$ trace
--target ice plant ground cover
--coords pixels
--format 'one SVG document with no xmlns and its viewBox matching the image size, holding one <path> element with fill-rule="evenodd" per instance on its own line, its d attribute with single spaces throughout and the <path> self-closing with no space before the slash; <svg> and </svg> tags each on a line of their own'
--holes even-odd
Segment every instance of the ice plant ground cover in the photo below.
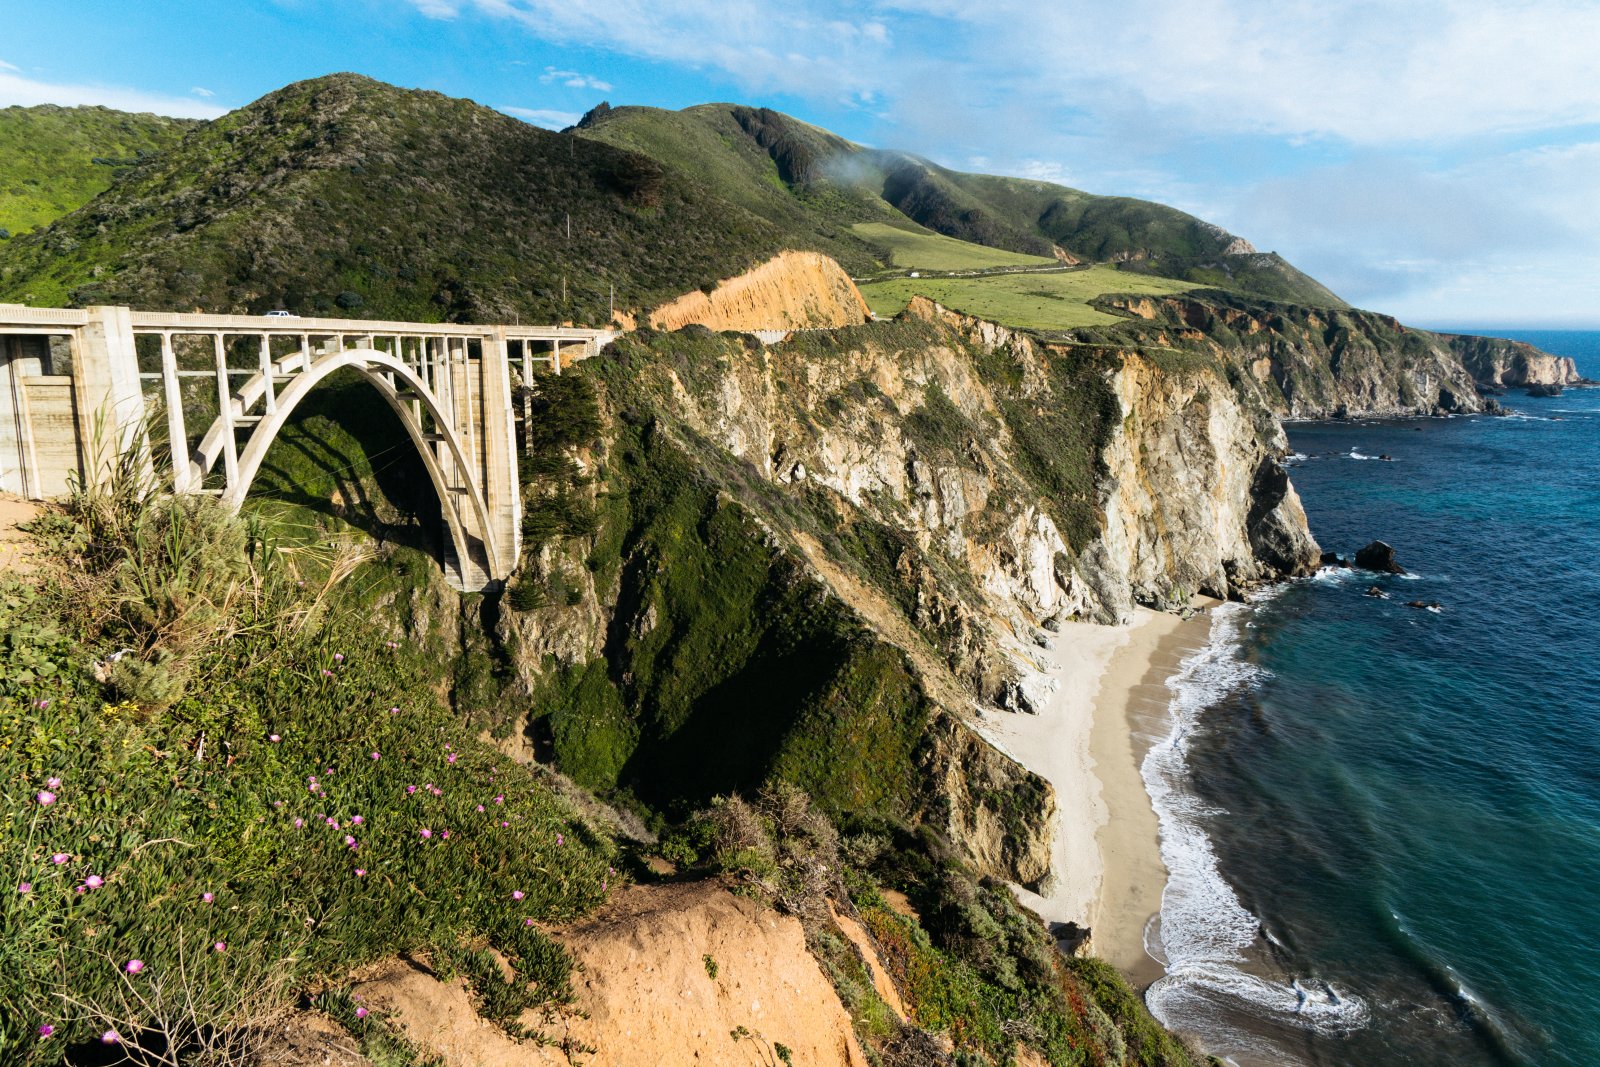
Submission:
<svg viewBox="0 0 1600 1067">
<path fill-rule="evenodd" d="M 208 538 L 185 537 L 193 523 L 227 521 L 170 503 L 119 525 L 87 508 L 48 519 L 39 534 L 62 565 L 34 584 L 0 586 L 0 876 L 0 1062 L 48 1063 L 114 1029 L 124 1044 L 194 1040 L 196 1030 L 246 1026 L 293 990 L 338 981 L 354 966 L 403 951 L 502 952 L 515 963 L 516 981 L 492 992 L 510 1022 L 523 1005 L 560 1002 L 569 992 L 569 959 L 535 924 L 579 915 L 602 901 L 614 855 L 525 770 L 473 737 L 442 705 L 425 663 L 363 613 L 328 609 L 321 580 L 308 581 L 251 534 L 242 539 L 247 568 L 207 565 Z M 171 703 L 126 698 L 96 679 L 94 666 L 121 647 L 168 672 L 159 686 Z M 169 634 L 183 627 L 185 597 L 227 607 L 213 638 L 168 648 Z M 147 583 L 151 543 L 165 544 L 167 583 Z M 164 528 L 144 544 L 146 522 Z"/>
</svg>

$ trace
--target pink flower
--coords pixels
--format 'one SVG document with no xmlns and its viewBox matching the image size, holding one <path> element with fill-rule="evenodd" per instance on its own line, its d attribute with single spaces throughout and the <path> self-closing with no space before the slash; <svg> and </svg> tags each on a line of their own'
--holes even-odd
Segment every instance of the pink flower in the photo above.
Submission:
<svg viewBox="0 0 1600 1067">
<path fill-rule="evenodd" d="M 494 803 L 497 805 L 502 805 L 504 802 L 504 795 L 497 795 L 494 799 Z"/>
<path fill-rule="evenodd" d="M 332 671 L 324 668 L 320 672 L 322 676 L 327 677 L 331 677 L 333 673 Z"/>
<path fill-rule="evenodd" d="M 47 790 L 36 793 L 36 799 L 41 806 L 48 806 L 54 803 L 56 799 L 56 794 Z"/>
<path fill-rule="evenodd" d="M 480 804 L 476 806 L 476 811 L 479 813 L 484 813 L 485 809 L 484 805 Z"/>
<path fill-rule="evenodd" d="M 19 886 L 17 891 L 19 895 L 26 895 L 32 892 L 32 885 L 28 882 L 22 882 Z"/>
<path fill-rule="evenodd" d="M 344 658 L 345 658 L 342 653 L 336 653 L 332 656 L 335 662 L 343 662 Z"/>
<path fill-rule="evenodd" d="M 390 714 L 398 714 L 400 710 L 398 706 L 395 706 L 390 708 Z"/>
<path fill-rule="evenodd" d="M 214 943 L 213 948 L 215 952 L 220 953 L 224 952 L 226 948 L 225 942 L 219 941 Z"/>
<path fill-rule="evenodd" d="M 116 1031 L 112 1030 L 107 1030 L 100 1037 L 101 1043 L 109 1045 L 119 1043 L 120 1038 Z"/>
<path fill-rule="evenodd" d="M 376 751 L 371 752 L 370 756 L 373 761 L 378 761 L 381 757 L 380 752 L 375 750 Z"/>
<path fill-rule="evenodd" d="M 359 877 L 363 877 L 367 873 L 365 869 L 360 868 L 356 868 L 354 873 Z"/>
<path fill-rule="evenodd" d="M 359 1019 L 364 1019 L 368 1013 L 368 1010 L 364 1007 L 358 1007 L 355 1012 L 356 1017 Z"/>
<path fill-rule="evenodd" d="M 85 886 L 90 889 L 97 889 L 102 887 L 104 882 L 100 875 L 90 875 L 85 880 Z"/>
<path fill-rule="evenodd" d="M 52 855 L 51 860 L 54 865 L 65 865 L 71 858 L 69 854 L 62 853 Z"/>
<path fill-rule="evenodd" d="M 564 845 L 564 836 L 559 832 L 556 836 L 556 843 L 559 845 Z"/>
<path fill-rule="evenodd" d="M 274 808 L 280 808 L 284 805 L 284 801 L 282 799 L 274 801 Z"/>
<path fill-rule="evenodd" d="M 294 821 L 293 826 L 298 829 L 302 828 L 304 824 L 303 819 L 297 817 Z"/>
<path fill-rule="evenodd" d="M 269 741 L 272 743 L 279 743 L 281 739 L 280 735 L 274 733 L 269 735 Z"/>
<path fill-rule="evenodd" d="M 503 820 L 500 824 L 501 828 L 509 828 L 509 823 Z"/>
<path fill-rule="evenodd" d="M 47 780 L 47 788 L 54 790 L 55 789 L 59 789 L 61 785 L 61 779 L 58 777 L 52 777 Z"/>
<path fill-rule="evenodd" d="M 130 959 L 124 966 L 125 972 L 131 975 L 138 975 L 145 967 L 144 961 L 137 959 Z"/>
<path fill-rule="evenodd" d="M 454 752 L 447 754 L 447 763 L 454 764 L 457 760 L 457 756 Z"/>
<path fill-rule="evenodd" d="M 524 925 L 530 927 L 534 925 L 534 920 L 530 918 L 524 920 Z"/>
<path fill-rule="evenodd" d="M 444 829 L 441 833 L 442 839 L 448 840 L 450 836 L 450 832 L 448 829 Z"/>
<path fill-rule="evenodd" d="M 425 840 L 429 839 L 433 836 L 431 829 L 425 828 L 420 831 L 420 837 Z"/>
<path fill-rule="evenodd" d="M 352 848 L 356 846 L 356 839 L 352 836 L 347 835 L 344 839 L 345 845 Z"/>
<path fill-rule="evenodd" d="M 37 1032 L 40 1038 L 49 1038 L 54 1032 L 54 1027 L 50 1024 L 42 1024 L 38 1027 Z"/>
<path fill-rule="evenodd" d="M 513 900 L 521 901 L 525 895 L 523 891 L 518 890 L 513 892 L 512 895 Z"/>
<path fill-rule="evenodd" d="M 359 815 L 355 815 L 351 821 L 353 825 L 362 825 L 364 821 L 363 817 Z"/>
<path fill-rule="evenodd" d="M 339 822 L 329 815 L 325 820 L 326 824 L 332 828 L 337 829 L 341 828 Z"/>
<path fill-rule="evenodd" d="M 205 903 L 211 903 L 214 899 L 214 894 L 208 891 L 201 894 L 201 900 Z"/>
<path fill-rule="evenodd" d="M 415 793 L 417 787 L 414 785 L 408 785 L 406 788 L 406 793 L 410 795 Z"/>
</svg>

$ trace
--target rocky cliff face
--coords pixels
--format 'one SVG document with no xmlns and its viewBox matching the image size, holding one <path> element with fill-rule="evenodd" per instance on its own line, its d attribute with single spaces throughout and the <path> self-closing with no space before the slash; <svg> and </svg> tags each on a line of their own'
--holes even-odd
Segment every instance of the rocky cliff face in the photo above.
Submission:
<svg viewBox="0 0 1600 1067">
<path fill-rule="evenodd" d="M 1033 886 L 1049 873 L 1052 788 L 983 741 L 962 721 L 970 706 L 1036 711 L 1026 647 L 1068 617 L 1121 621 L 1136 603 L 1176 604 L 1197 591 L 1222 596 L 1314 568 L 1318 551 L 1278 457 L 1285 444 L 1272 414 L 1213 361 L 1156 359 L 1116 346 L 1055 345 L 918 300 L 899 321 L 796 334 L 776 345 L 696 327 L 629 334 L 579 369 L 600 387 L 608 428 L 601 443 L 580 455 L 600 517 L 593 535 L 551 540 L 533 552 L 523 582 L 549 581 L 560 593 L 498 622 L 511 666 L 538 707 L 553 708 L 533 729 L 538 745 L 587 787 L 642 797 L 750 787 L 771 773 L 794 777 L 835 810 L 867 810 L 933 824 L 985 872 Z"/>
<path fill-rule="evenodd" d="M 838 327 L 863 323 L 870 316 L 864 300 L 840 264 L 823 254 L 806 252 L 784 252 L 747 273 L 720 282 L 710 293 L 694 291 L 656 309 L 647 316 L 652 328 L 674 330 L 694 323 L 714 330 L 759 331 Z"/>
<path fill-rule="evenodd" d="M 1546 353 L 1527 343 L 1483 336 L 1440 334 L 1440 338 L 1445 341 L 1477 383 L 1486 387 L 1541 385 L 1568 385 L 1582 380 L 1573 360 Z"/>
<path fill-rule="evenodd" d="M 1324 309 L 1243 300 L 1216 290 L 1165 297 L 1107 297 L 1101 302 L 1109 310 L 1124 312 L 1140 322 L 1108 332 L 1140 346 L 1154 345 L 1203 356 L 1226 368 L 1233 382 L 1283 418 L 1309 419 L 1352 416 L 1392 416 L 1476 413 L 1486 409 L 1479 387 L 1544 383 L 1565 384 L 1579 379 L 1572 361 L 1549 355 L 1525 344 L 1500 339 L 1440 334 L 1409 328 L 1389 316 L 1351 309 Z"/>
</svg>

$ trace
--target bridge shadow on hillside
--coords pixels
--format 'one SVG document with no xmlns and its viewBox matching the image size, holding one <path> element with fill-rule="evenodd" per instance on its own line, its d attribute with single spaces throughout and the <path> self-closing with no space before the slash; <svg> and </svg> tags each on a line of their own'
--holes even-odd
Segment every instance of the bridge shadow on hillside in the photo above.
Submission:
<svg viewBox="0 0 1600 1067">
<path fill-rule="evenodd" d="M 374 389 L 353 372 L 349 377 L 335 376 L 301 403 L 270 447 L 248 496 L 288 504 L 353 527 L 382 542 L 396 544 L 438 555 L 443 534 L 441 505 L 420 455 L 395 413 Z"/>
</svg>

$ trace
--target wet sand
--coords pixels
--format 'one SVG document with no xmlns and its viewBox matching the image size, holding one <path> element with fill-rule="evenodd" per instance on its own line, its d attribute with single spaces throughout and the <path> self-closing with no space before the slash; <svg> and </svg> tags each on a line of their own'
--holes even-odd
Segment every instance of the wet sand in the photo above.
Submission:
<svg viewBox="0 0 1600 1067">
<path fill-rule="evenodd" d="M 1146 930 L 1159 911 L 1167 873 L 1160 857 L 1158 824 L 1139 767 L 1152 744 L 1168 733 L 1170 692 L 1165 682 L 1177 673 L 1181 661 L 1207 644 L 1211 615 L 1205 611 L 1188 621 L 1167 614 L 1137 628 L 1108 664 L 1095 707 L 1090 750 L 1106 813 L 1096 836 L 1104 872 L 1093 914 L 1091 951 L 1117 968 L 1137 988 L 1143 989 L 1163 975 L 1163 967 L 1145 949 Z"/>
</svg>

